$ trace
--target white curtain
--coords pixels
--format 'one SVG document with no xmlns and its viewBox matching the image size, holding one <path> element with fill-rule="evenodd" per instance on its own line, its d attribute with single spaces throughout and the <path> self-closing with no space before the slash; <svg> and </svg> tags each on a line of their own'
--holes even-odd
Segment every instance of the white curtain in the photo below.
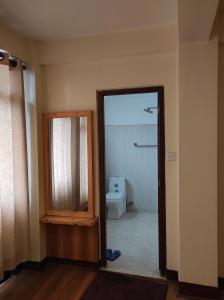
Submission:
<svg viewBox="0 0 224 300">
<path fill-rule="evenodd" d="M 57 118 L 53 119 L 52 126 L 52 186 L 52 203 L 54 209 L 72 209 L 72 202 L 73 204 L 72 195 L 72 178 L 71 155 L 72 150 L 71 145 L 71 118 Z"/>
<path fill-rule="evenodd" d="M 87 137 L 87 118 L 85 117 L 81 117 L 80 120 L 80 204 L 82 207 L 82 209 L 85 209 L 87 204 L 88 198 L 88 156 Z"/>
<path fill-rule="evenodd" d="M 88 193 L 88 173 L 87 166 L 88 168 L 87 155 L 87 122 L 86 118 L 53 118 L 51 125 L 51 164 L 52 186 L 52 205 L 53 209 L 76 210 L 82 210 L 86 208 Z"/>
<path fill-rule="evenodd" d="M 0 64 L 0 122 L 1 126 L 0 135 L 0 278 L 2 278 L 4 271 L 14 269 L 18 263 L 28 260 L 29 254 L 29 240 L 28 217 L 28 198 L 27 175 L 26 145 L 25 130 L 24 103 L 22 81 L 22 69 L 19 67 L 15 69 L 9 69 L 8 65 Z"/>
</svg>

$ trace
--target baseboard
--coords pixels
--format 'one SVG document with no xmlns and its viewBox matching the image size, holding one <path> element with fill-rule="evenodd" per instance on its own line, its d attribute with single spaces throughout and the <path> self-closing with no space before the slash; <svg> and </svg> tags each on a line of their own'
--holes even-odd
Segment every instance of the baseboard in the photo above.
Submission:
<svg viewBox="0 0 224 300">
<path fill-rule="evenodd" d="M 44 268 L 47 263 L 47 259 L 45 257 L 43 260 L 39 262 L 35 261 L 28 261 L 23 263 L 23 269 L 38 270 L 40 270 Z"/>
<path fill-rule="evenodd" d="M 178 294 L 190 296 L 199 297 L 211 298 L 215 298 L 219 297 L 219 289 L 215 287 L 206 286 L 202 285 L 195 284 L 183 282 L 178 282 L 177 284 L 178 290 Z"/>
<path fill-rule="evenodd" d="M 167 280 L 176 281 L 178 281 L 178 271 L 174 270 L 172 270 L 166 269 L 165 274 L 165 278 L 166 276 Z"/>
<path fill-rule="evenodd" d="M 66 259 L 53 257 L 46 257 L 46 261 L 47 263 L 51 262 L 65 264 L 74 265 L 80 267 L 91 269 L 99 269 L 101 265 L 101 263 L 100 261 L 98 262 L 85 261 L 79 260 Z"/>
<path fill-rule="evenodd" d="M 46 264 L 46 259 L 44 259 L 40 262 L 33 261 L 29 261 L 23 262 L 19 264 L 14 268 L 16 269 L 4 271 L 3 278 L 4 279 L 0 280 L 0 284 L 1 284 L 7 280 L 13 275 L 15 275 L 19 273 L 23 270 L 26 269 L 39 270 L 43 268 Z"/>
<path fill-rule="evenodd" d="M 219 288 L 213 287 L 183 282 L 178 282 L 178 271 L 166 269 L 166 276 L 167 280 L 177 281 L 177 290 L 178 294 L 197 297 L 216 298 L 219 296 L 219 289 L 220 288 L 224 288 L 224 278 L 220 277 L 219 276 L 218 280 Z M 17 274 L 24 269 L 39 270 L 43 269 L 47 264 L 52 262 L 54 263 L 58 263 L 72 265 L 84 268 L 93 269 L 100 269 L 101 265 L 101 262 L 95 262 L 75 260 L 67 259 L 52 257 L 45 257 L 42 261 L 38 262 L 34 261 L 29 261 L 18 264 L 14 270 L 4 272 L 4 278 L 0 282 L 0 284 L 9 279 L 12 275 Z"/>
<path fill-rule="evenodd" d="M 218 277 L 218 284 L 219 288 L 224 289 L 224 278 L 222 277 Z"/>
<path fill-rule="evenodd" d="M 166 273 L 165 273 L 167 280 L 169 280 L 176 281 L 177 287 L 177 293 L 180 295 L 184 295 L 197 297 L 216 298 L 219 296 L 219 288 L 201 285 L 183 282 L 179 282 L 178 276 L 178 272 L 174 270 L 172 270 L 166 269 Z M 219 278 L 218 280 L 220 288 L 224 288 L 224 278 Z"/>
<path fill-rule="evenodd" d="M 40 261 L 41 262 L 33 261 L 28 261 L 18 264 L 15 268 L 15 269 L 7 271 L 4 272 L 4 275 L 2 280 L 0 280 L 0 284 L 1 284 L 7 280 L 13 275 L 17 274 L 23 270 L 40 270 L 44 268 L 47 264 L 51 262 L 64 264 L 73 265 L 84 268 L 93 269 L 99 269 L 101 265 L 101 262 L 95 262 L 83 261 L 66 259 L 53 257 L 47 257 Z"/>
<path fill-rule="evenodd" d="M 12 272 L 10 271 L 5 271 L 3 275 L 3 277 L 0 281 L 0 285 L 10 278 L 12 276 Z"/>
</svg>

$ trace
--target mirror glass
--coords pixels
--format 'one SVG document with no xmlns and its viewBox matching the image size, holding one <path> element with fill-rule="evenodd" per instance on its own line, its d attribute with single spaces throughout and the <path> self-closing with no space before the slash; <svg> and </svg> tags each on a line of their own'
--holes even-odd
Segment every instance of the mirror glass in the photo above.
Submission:
<svg viewBox="0 0 224 300">
<path fill-rule="evenodd" d="M 51 174 L 50 178 L 51 192 L 51 209 L 56 210 L 63 210 L 84 211 L 88 211 L 88 156 L 87 133 L 87 117 L 63 117 L 57 118 L 58 117 L 49 119 L 49 138 L 50 170 Z"/>
</svg>

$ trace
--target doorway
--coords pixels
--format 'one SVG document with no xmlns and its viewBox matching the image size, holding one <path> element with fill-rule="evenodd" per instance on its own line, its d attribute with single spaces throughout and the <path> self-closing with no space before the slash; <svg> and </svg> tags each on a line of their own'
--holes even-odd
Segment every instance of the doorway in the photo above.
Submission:
<svg viewBox="0 0 224 300">
<path fill-rule="evenodd" d="M 156 87 L 149 87 L 125 89 L 97 91 L 98 119 L 99 155 L 100 179 L 100 213 L 101 247 L 101 262 L 103 266 L 107 266 L 107 249 L 112 245 L 108 239 L 113 239 L 114 232 L 122 231 L 122 227 L 118 226 L 128 227 L 131 231 L 137 229 L 139 222 L 143 222 L 146 227 L 142 228 L 145 234 L 145 241 L 144 245 L 147 245 L 147 238 L 152 241 L 152 228 L 156 228 L 154 234 L 158 235 L 153 242 L 158 244 L 158 270 L 162 276 L 165 274 L 166 266 L 166 226 L 165 203 L 165 140 L 164 117 L 164 89 L 161 85 Z M 108 162 L 115 154 L 109 149 L 114 148 L 116 153 L 116 143 L 121 144 L 122 138 L 122 133 L 126 139 L 122 143 L 128 147 L 132 147 L 131 150 L 121 148 L 124 153 L 131 152 L 135 153 L 142 158 L 143 167 L 139 169 L 149 171 L 150 164 L 146 162 L 144 164 L 143 160 L 149 159 L 144 155 L 156 153 L 153 161 L 155 170 L 154 173 L 157 178 L 154 178 L 154 195 L 157 203 L 152 203 L 152 191 L 145 203 L 140 203 L 139 199 L 135 196 L 136 182 L 130 178 L 130 171 L 127 170 L 119 171 L 114 167 L 112 172 L 109 165 L 116 165 L 113 161 Z M 129 109 L 133 103 L 133 99 L 137 99 L 140 106 L 143 105 L 140 111 L 144 113 L 138 116 L 128 113 Z M 116 187 L 113 192 L 117 192 L 116 197 L 123 200 L 119 200 L 121 204 L 118 208 L 111 209 L 110 200 L 114 203 L 110 198 L 112 194 L 110 193 L 111 186 Z M 156 137 L 148 131 L 150 142 L 143 142 L 142 138 L 138 133 L 146 132 L 148 128 L 155 128 Z M 146 268 L 155 267 L 150 261 L 150 257 L 145 257 Z M 116 264 L 119 266 L 119 257 L 115 264 L 108 263 L 110 271 L 111 266 L 115 266 L 112 270 L 116 272 Z M 138 182 L 142 181 L 144 173 L 137 175 Z M 149 214 L 153 206 L 157 214 Z M 136 260 L 136 266 L 140 265 L 144 260 Z M 132 120 L 137 117 L 139 121 L 138 126 L 133 126 L 137 121 Z M 131 135 L 131 142 L 127 140 L 127 135 Z M 141 250 L 135 249 L 141 257 Z M 140 107 L 137 109 L 132 107 L 132 111 L 138 111 Z M 123 122 L 129 118 L 127 125 Z M 108 140 L 110 135 L 114 139 Z M 117 195 L 124 194 L 121 198 Z M 132 164 L 126 162 L 126 166 Z M 114 183 L 114 180 L 118 180 L 118 183 Z M 116 233 L 117 241 L 120 241 Z M 123 190 L 119 190 L 123 185 Z M 119 115 L 122 115 L 119 121 Z M 122 203 L 125 203 L 122 209 Z M 121 233 L 121 242 L 123 238 Z M 150 254 L 150 243 L 149 246 L 148 244 Z M 126 272 L 129 273 L 128 267 Z M 118 267 L 117 271 L 121 271 Z M 120 133 L 115 133 L 119 130 Z M 130 265 L 128 261 L 126 263 Z"/>
</svg>

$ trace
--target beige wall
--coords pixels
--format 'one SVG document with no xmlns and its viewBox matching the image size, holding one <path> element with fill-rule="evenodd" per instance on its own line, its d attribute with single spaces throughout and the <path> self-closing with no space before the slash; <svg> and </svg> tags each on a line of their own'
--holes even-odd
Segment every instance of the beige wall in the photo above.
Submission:
<svg viewBox="0 0 224 300">
<path fill-rule="evenodd" d="M 179 49 L 179 155 L 180 161 L 179 178 L 180 182 L 179 207 L 180 241 L 180 268 L 179 277 L 180 281 L 201 284 L 211 286 L 217 286 L 217 62 L 217 56 L 218 50 L 216 38 L 210 42 L 204 43 L 182 44 Z"/>
<path fill-rule="evenodd" d="M 43 91 L 44 93 L 41 106 L 41 112 L 65 111 L 74 110 L 86 110 L 90 109 L 94 111 L 95 165 L 95 188 L 96 210 L 99 215 L 99 202 L 97 140 L 96 105 L 96 90 L 106 89 L 160 85 L 165 85 L 165 111 L 166 133 L 166 150 L 177 152 L 177 63 L 176 40 L 173 36 L 173 26 L 169 31 L 165 27 L 166 36 L 171 52 L 165 52 L 167 49 L 167 43 L 165 48 L 160 46 L 161 53 L 153 54 L 155 51 L 155 45 L 151 46 L 149 41 L 155 39 L 155 34 L 158 34 L 158 28 L 155 32 L 149 31 L 140 34 L 141 38 L 137 35 L 132 35 L 123 33 L 123 38 L 127 43 L 123 43 L 122 47 L 117 44 L 117 36 L 113 37 L 116 42 L 110 43 L 110 47 L 104 52 L 104 59 L 96 58 L 101 50 L 100 46 L 107 47 L 100 42 L 98 46 L 99 38 L 91 38 L 91 42 L 77 41 L 79 47 L 81 42 L 88 45 L 87 50 L 84 45 L 82 57 L 77 60 L 75 56 L 70 55 L 67 58 L 66 54 L 72 53 L 76 51 L 75 41 L 70 41 L 66 47 L 63 42 L 57 42 L 54 51 L 50 51 L 46 44 L 39 46 L 40 55 L 41 61 L 47 63 L 48 59 L 51 64 L 47 64 L 42 67 L 43 85 Z M 178 192 L 178 180 L 177 176 L 178 166 L 178 161 L 174 162 L 166 162 L 167 226 L 167 260 L 169 269 L 178 269 Z M 159 42 L 161 36 L 164 45 L 164 31 L 161 35 L 156 37 Z M 146 48 L 142 45 L 147 43 Z M 128 54 L 123 58 L 125 52 Z M 116 48 L 120 46 L 120 51 Z M 52 43 L 49 45 L 51 50 Z M 173 41 L 171 45 L 170 40 Z"/>
<path fill-rule="evenodd" d="M 214 41 L 210 43 L 184 45 L 180 46 L 180 87 L 179 102 L 177 97 L 178 83 L 178 70 L 177 31 L 175 26 L 171 26 L 86 38 L 75 40 L 36 43 L 32 41 L 28 41 L 0 24 L 1 47 L 26 60 L 36 78 L 37 91 L 36 96 L 38 114 L 36 114 L 36 102 L 33 108 L 34 151 L 32 158 L 35 163 L 33 181 L 35 181 L 34 194 L 30 204 L 31 212 L 30 231 L 31 243 L 31 260 L 40 260 L 44 255 L 44 234 L 40 229 L 38 216 L 44 214 L 43 199 L 43 174 L 42 145 L 41 116 L 42 112 L 91 109 L 96 112 L 96 89 L 104 89 L 158 85 L 165 85 L 165 91 L 166 151 L 180 151 L 181 156 L 179 169 L 179 161 L 173 162 L 166 161 L 167 259 L 169 269 L 179 270 L 180 280 L 216 286 L 217 251 L 216 200 L 216 94 L 215 90 L 217 49 Z M 99 201 L 96 114 L 94 114 L 95 161 L 95 192 L 97 213 L 99 213 Z M 223 259 L 220 254 L 219 274 L 224 276 Z M 220 239 L 219 251 L 223 253 L 224 245 L 224 238 Z M 179 188 L 178 169 L 180 173 L 180 208 L 178 198 Z M 219 228 L 223 228 L 223 223 L 219 217 Z M 219 183 L 221 188 L 223 176 L 219 176 Z M 219 200 L 219 205 L 223 209 L 223 201 Z M 224 237 L 221 229 L 218 236 Z M 220 199 L 224 198 L 220 191 Z M 37 147 L 37 133 L 38 135 L 38 150 Z"/>
<path fill-rule="evenodd" d="M 218 96 L 218 222 L 219 252 L 219 276 L 224 277 L 224 13 L 219 16 L 219 65 Z"/>
<path fill-rule="evenodd" d="M 28 39 L 25 38 L 14 31 L 10 29 L 6 26 L 0 21 L 0 38 L 1 42 L 0 49 L 1 49 L 5 50 L 26 61 L 28 60 L 29 52 L 27 48 Z"/>
<path fill-rule="evenodd" d="M 219 98 L 218 105 L 218 214 L 218 225 L 219 233 L 218 231 L 219 243 L 219 276 L 224 277 L 224 116 L 224 77 L 224 45 L 219 45 L 219 83 L 218 87 L 219 95 L 218 100 Z"/>
</svg>

